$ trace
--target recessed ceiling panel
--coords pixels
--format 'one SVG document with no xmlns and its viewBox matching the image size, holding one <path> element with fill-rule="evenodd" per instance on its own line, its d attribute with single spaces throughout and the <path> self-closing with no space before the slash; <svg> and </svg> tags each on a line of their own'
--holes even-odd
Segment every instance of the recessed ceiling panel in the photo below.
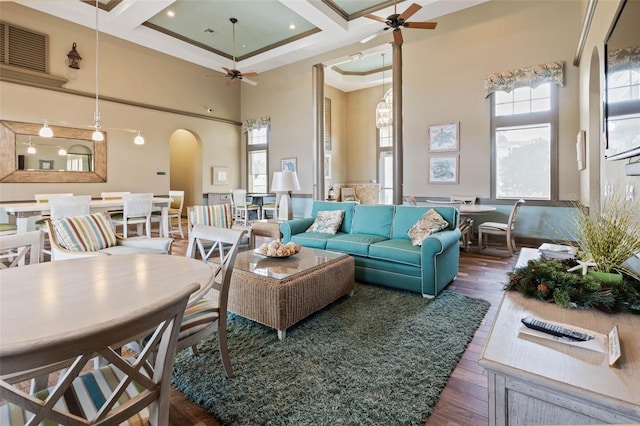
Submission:
<svg viewBox="0 0 640 426">
<path fill-rule="evenodd" d="M 363 15 L 388 6 L 394 3 L 392 0 L 322 0 L 327 3 L 331 3 L 333 4 L 332 8 L 336 9 L 337 7 L 339 13 L 349 20 L 354 19 Z"/>
<path fill-rule="evenodd" d="M 381 53 L 378 53 L 363 57 L 362 58 L 356 55 L 353 55 L 352 60 L 335 65 L 333 69 L 343 74 L 365 75 L 374 72 L 380 71 L 383 67 L 383 58 Z M 384 67 L 387 68 L 392 66 L 392 52 L 390 48 L 385 52 L 384 61 Z"/>
<path fill-rule="evenodd" d="M 227 0 L 203 1 L 177 0 L 161 12 L 146 21 L 152 28 L 180 38 L 185 41 L 223 53 L 230 57 L 233 53 L 233 28 L 229 18 L 236 18 L 236 58 L 249 57 L 271 47 L 281 45 L 320 30 L 277 0 Z"/>
</svg>

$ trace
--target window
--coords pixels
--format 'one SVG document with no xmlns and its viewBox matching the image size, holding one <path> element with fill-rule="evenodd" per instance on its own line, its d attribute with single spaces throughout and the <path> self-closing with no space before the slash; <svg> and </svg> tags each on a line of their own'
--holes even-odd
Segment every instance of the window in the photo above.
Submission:
<svg viewBox="0 0 640 426">
<path fill-rule="evenodd" d="M 393 204 L 393 126 L 383 127 L 378 129 L 378 140 L 377 149 L 379 161 L 378 162 L 378 180 L 380 184 L 380 203 L 385 204 Z M 393 114 L 392 90 L 389 90 L 384 99 Z"/>
<path fill-rule="evenodd" d="M 558 94 L 557 85 L 550 83 L 545 83 L 535 88 L 527 87 L 519 87 L 509 92 L 497 91 L 492 94 L 492 197 L 498 199 L 519 199 L 556 200 L 557 196 L 557 115 Z"/>
<path fill-rule="evenodd" d="M 268 151 L 268 127 L 262 126 L 247 131 L 247 191 L 251 193 L 264 193 L 268 192 L 268 159 L 267 155 Z"/>
</svg>

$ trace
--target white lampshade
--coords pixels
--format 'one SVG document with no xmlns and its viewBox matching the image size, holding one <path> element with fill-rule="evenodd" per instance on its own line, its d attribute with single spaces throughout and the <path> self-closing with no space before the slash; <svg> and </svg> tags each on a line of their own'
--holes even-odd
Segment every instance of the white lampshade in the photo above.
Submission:
<svg viewBox="0 0 640 426">
<path fill-rule="evenodd" d="M 45 119 L 43 127 L 39 130 L 39 136 L 42 137 L 48 138 L 53 137 L 53 132 L 51 128 L 48 125 L 47 121 Z"/>
<path fill-rule="evenodd" d="M 300 187 L 296 172 L 286 171 L 280 172 L 274 172 L 271 187 L 271 191 L 276 192 L 287 192 L 291 191 L 300 190 Z"/>
<path fill-rule="evenodd" d="M 282 221 L 293 219 L 293 215 L 291 199 L 289 195 L 289 191 L 300 190 L 300 187 L 296 172 L 286 171 L 274 172 L 271 185 L 271 191 L 283 193 L 282 194 L 278 208 L 278 219 Z"/>
</svg>

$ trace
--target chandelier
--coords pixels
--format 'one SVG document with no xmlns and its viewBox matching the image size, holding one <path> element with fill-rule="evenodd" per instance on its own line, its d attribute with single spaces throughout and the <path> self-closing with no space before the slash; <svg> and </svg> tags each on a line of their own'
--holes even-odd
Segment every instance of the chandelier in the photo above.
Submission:
<svg viewBox="0 0 640 426">
<path fill-rule="evenodd" d="M 384 80 L 385 70 L 384 53 L 382 53 L 382 99 L 378 104 L 376 108 L 376 125 L 377 129 L 389 127 L 392 125 L 392 109 L 387 103 L 385 99 Z"/>
</svg>

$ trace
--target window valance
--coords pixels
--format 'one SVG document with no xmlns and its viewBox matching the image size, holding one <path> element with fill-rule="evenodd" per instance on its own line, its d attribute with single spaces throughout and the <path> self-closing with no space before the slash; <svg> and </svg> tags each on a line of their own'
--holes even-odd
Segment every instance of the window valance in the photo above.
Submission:
<svg viewBox="0 0 640 426">
<path fill-rule="evenodd" d="M 242 123 L 242 132 L 244 133 L 248 132 L 252 130 L 257 130 L 265 127 L 268 128 L 270 127 L 270 117 L 259 117 L 261 118 L 251 119 L 247 120 Z"/>
<path fill-rule="evenodd" d="M 557 83 L 562 87 L 564 84 L 563 70 L 564 62 L 559 61 L 550 63 L 544 64 L 491 74 L 485 77 L 484 84 L 484 91 L 485 97 L 496 91 L 504 91 L 509 92 L 519 87 L 530 87 L 534 88 L 545 83 Z"/>
<path fill-rule="evenodd" d="M 622 48 L 608 53 L 607 69 L 609 73 L 625 70 L 636 69 L 640 68 L 640 46 L 633 46 L 635 47 Z"/>
</svg>

